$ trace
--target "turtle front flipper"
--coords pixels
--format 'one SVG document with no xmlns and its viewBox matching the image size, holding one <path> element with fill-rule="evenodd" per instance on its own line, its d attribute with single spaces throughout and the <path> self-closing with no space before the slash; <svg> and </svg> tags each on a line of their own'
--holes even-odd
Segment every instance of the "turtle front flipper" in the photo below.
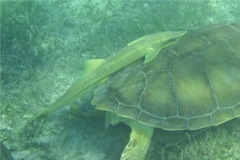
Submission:
<svg viewBox="0 0 240 160">
<path fill-rule="evenodd" d="M 130 137 L 130 139 L 121 156 L 121 160 L 144 160 L 148 150 L 154 130 L 154 128 L 150 126 L 145 125 L 133 120 L 132 120 L 127 124 L 129 124 L 132 130 Z"/>
</svg>

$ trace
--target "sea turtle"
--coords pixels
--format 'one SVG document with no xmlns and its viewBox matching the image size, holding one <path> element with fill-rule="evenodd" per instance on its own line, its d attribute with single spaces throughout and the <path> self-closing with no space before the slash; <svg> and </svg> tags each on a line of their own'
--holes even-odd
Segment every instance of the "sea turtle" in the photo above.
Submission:
<svg viewBox="0 0 240 160">
<path fill-rule="evenodd" d="M 96 109 L 108 111 L 108 123 L 115 123 L 119 121 L 126 122 L 132 129 L 130 140 L 122 154 L 121 160 L 139 160 L 144 158 L 149 146 L 153 132 L 154 127 L 175 131 L 178 130 L 194 130 L 210 126 L 216 126 L 226 121 L 240 116 L 240 23 L 233 25 L 215 25 L 191 31 L 184 36 L 176 43 L 171 46 L 164 48 L 151 62 L 144 64 L 144 59 L 141 59 L 127 66 L 113 75 L 105 82 L 100 85 L 95 91 L 92 103 L 96 105 Z"/>
<path fill-rule="evenodd" d="M 129 44 L 129 47 L 137 48 L 142 47 L 141 49 L 134 52 L 135 57 L 139 53 L 142 55 L 132 58 L 126 57 L 127 53 L 132 54 L 125 48 L 124 52 L 119 52 L 119 54 L 100 63 L 83 74 L 83 78 L 75 82 L 65 94 L 48 109 L 38 115 L 37 117 L 53 111 L 61 106 L 68 104 L 88 90 L 94 90 L 94 97 L 91 104 L 96 105 L 96 109 L 106 111 L 106 120 L 107 124 L 117 124 L 119 121 L 124 122 L 130 126 L 132 130 L 129 141 L 121 156 L 121 160 L 144 160 L 154 131 L 154 127 L 160 128 L 171 131 L 182 130 L 195 130 L 206 127 L 218 125 L 233 118 L 240 117 L 240 23 L 228 25 L 211 25 L 201 27 L 187 31 L 171 32 L 167 32 L 146 37 L 141 38 Z M 118 66 L 121 61 L 120 67 Z"/>
</svg>

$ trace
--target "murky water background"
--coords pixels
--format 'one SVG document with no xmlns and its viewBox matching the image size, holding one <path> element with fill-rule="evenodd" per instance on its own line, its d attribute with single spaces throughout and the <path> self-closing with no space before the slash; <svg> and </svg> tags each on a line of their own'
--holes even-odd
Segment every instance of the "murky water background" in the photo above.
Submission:
<svg viewBox="0 0 240 160">
<path fill-rule="evenodd" d="M 188 29 L 202 25 L 220 23 L 231 23 L 240 21 L 240 0 L 228 0 L 220 1 L 216 0 L 192 1 L 184 0 L 178 1 L 154 0 L 145 1 L 135 0 L 128 1 L 110 0 L 94 0 L 50 1 L 37 0 L 33 1 L 1 1 L 1 71 L 0 131 L 0 140 L 8 150 L 6 155 L 11 153 L 15 160 L 52 160 L 56 159 L 67 160 L 118 160 L 123 149 L 128 140 L 130 130 L 124 123 L 104 129 L 104 115 L 87 116 L 80 114 L 72 115 L 69 106 L 57 111 L 41 124 L 36 126 L 27 132 L 23 132 L 23 126 L 31 117 L 44 108 L 48 106 L 61 96 L 77 77 L 81 76 L 84 60 L 94 58 L 104 58 L 111 55 L 131 41 L 141 36 L 160 31 Z M 163 130 L 160 142 L 158 135 L 154 136 L 148 156 L 150 160 L 173 159 L 237 159 L 240 155 L 239 118 L 215 128 L 207 129 L 197 134 L 181 134 L 176 141 L 170 142 L 167 137 L 163 138 L 165 133 Z M 183 144 L 179 142 L 187 138 Z M 160 143 L 162 139 L 167 141 Z"/>
</svg>

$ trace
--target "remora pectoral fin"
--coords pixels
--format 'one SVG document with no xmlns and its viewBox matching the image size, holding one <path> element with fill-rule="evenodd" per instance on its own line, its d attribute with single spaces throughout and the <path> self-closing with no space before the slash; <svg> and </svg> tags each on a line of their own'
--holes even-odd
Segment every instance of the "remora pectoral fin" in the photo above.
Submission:
<svg viewBox="0 0 240 160">
<path fill-rule="evenodd" d="M 164 41 L 150 45 L 150 47 L 146 48 L 145 52 L 145 56 L 144 59 L 145 57 L 144 64 L 145 64 L 149 62 L 155 58 L 160 52 L 162 49 L 175 43 L 184 35 L 186 34 L 186 31 L 179 31 L 178 34 L 179 32 L 179 37 L 171 39 L 172 38 L 166 39 L 166 41 L 162 40 Z M 131 45 L 136 43 L 136 41 L 135 41 L 131 43 Z M 175 32 L 168 32 L 166 33 L 170 33 L 171 36 L 171 33 L 174 35 L 173 33 Z M 144 37 L 139 40 L 143 41 L 145 37 Z M 139 42 L 138 40 L 137 42 Z"/>
<path fill-rule="evenodd" d="M 158 54 L 160 51 L 160 49 L 156 50 L 152 48 L 147 48 L 146 51 L 145 57 L 144 64 L 149 62 L 155 58 Z"/>
</svg>

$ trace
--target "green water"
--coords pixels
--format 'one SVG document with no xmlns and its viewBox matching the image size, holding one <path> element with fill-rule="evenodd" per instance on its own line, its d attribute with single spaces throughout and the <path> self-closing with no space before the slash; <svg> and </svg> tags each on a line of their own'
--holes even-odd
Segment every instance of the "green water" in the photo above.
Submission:
<svg viewBox="0 0 240 160">
<path fill-rule="evenodd" d="M 64 93 L 77 77 L 81 76 L 81 71 L 84 67 L 83 63 L 87 59 L 108 57 L 133 40 L 147 34 L 162 31 L 188 29 L 202 25 L 240 22 L 240 0 L 202 0 L 196 1 L 182 0 L 178 1 L 164 0 L 151 0 L 147 1 L 133 0 L 76 0 L 66 1 L 56 0 L 8 1 L 1 0 L 1 47 L 0 112 L 0 141 L 4 144 L 15 159 L 33 160 L 52 160 L 56 159 L 65 160 L 118 160 L 128 140 L 130 130 L 124 123 L 104 130 L 104 114 L 98 113 L 89 117 L 81 113 L 73 115 L 68 106 L 56 112 L 41 124 L 37 124 L 28 130 L 23 130 L 24 124 L 34 115 L 51 104 Z M 147 157 L 150 160 L 192 159 L 197 160 L 227 159 L 236 160 L 240 157 L 240 139 L 239 135 L 240 127 L 239 118 L 219 126 L 204 130 L 199 133 L 177 133 L 179 139 L 169 138 L 171 134 L 162 131 L 162 137 L 155 134 Z"/>
</svg>

